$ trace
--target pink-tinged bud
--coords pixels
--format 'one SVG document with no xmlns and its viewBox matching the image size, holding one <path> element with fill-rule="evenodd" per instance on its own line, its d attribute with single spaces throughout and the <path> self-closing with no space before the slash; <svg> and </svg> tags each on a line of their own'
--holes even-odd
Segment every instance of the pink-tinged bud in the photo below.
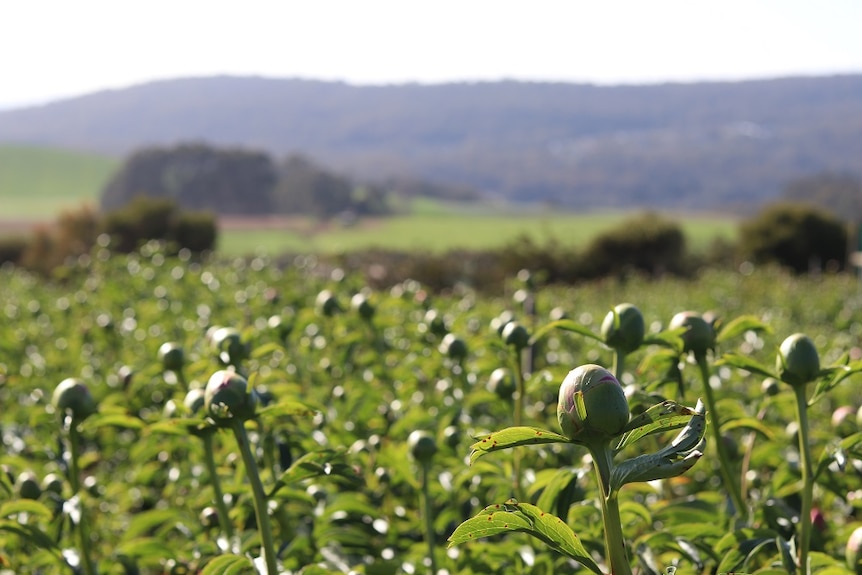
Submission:
<svg viewBox="0 0 862 575">
<path fill-rule="evenodd" d="M 625 354 L 631 353 L 638 349 L 644 340 L 645 332 L 645 323 L 641 311 L 631 303 L 624 303 L 618 305 L 605 316 L 601 328 L 601 334 L 606 345 Z"/>
<path fill-rule="evenodd" d="M 67 378 L 59 383 L 55 389 L 52 396 L 52 403 L 56 410 L 63 415 L 69 412 L 72 416 L 73 420 L 82 421 L 91 415 L 95 414 L 97 410 L 96 402 L 85 383 L 81 380 L 76 378 Z"/>
<path fill-rule="evenodd" d="M 255 416 L 257 401 L 256 393 L 249 390 L 248 383 L 245 378 L 233 371 L 227 370 L 220 370 L 212 375 L 207 384 L 204 395 L 206 413 L 221 425 L 226 425 L 235 420 L 244 421 L 251 419 Z"/>
<path fill-rule="evenodd" d="M 582 443 L 613 438 L 621 433 L 629 421 L 630 413 L 628 402 L 622 387 L 614 375 L 599 365 L 587 364 L 570 371 L 560 386 L 557 412 L 558 420 L 564 435 L 573 441 Z"/>
<path fill-rule="evenodd" d="M 706 354 L 708 350 L 713 349 L 715 345 L 715 334 L 713 326 L 702 317 L 701 315 L 691 311 L 686 311 L 675 314 L 669 323 L 669 329 L 673 330 L 679 328 L 684 327 L 688 330 L 682 334 L 685 352 L 692 352 L 697 356 L 702 356 Z"/>
<path fill-rule="evenodd" d="M 817 378 L 820 371 L 819 355 L 813 341 L 807 336 L 799 332 L 786 338 L 782 343 L 776 358 L 776 369 L 781 380 L 793 386 L 803 386 Z"/>
</svg>

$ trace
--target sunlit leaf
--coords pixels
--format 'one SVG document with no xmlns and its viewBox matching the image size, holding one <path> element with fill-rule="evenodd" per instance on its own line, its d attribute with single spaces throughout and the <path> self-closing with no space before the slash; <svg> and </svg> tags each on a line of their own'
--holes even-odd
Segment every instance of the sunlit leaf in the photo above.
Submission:
<svg viewBox="0 0 862 575">
<path fill-rule="evenodd" d="M 246 557 L 237 555 L 222 555 L 209 561 L 200 573 L 200 575 L 238 575 L 252 573 L 256 573 L 253 562 Z"/>
<path fill-rule="evenodd" d="M 546 513 L 537 507 L 526 503 L 518 503 L 511 500 L 507 503 L 488 506 L 475 516 L 460 524 L 449 538 L 449 547 L 506 532 L 522 532 L 527 533 L 541 540 L 551 548 L 580 562 L 595 573 L 602 573 L 577 536 L 566 523 L 552 514 Z"/>
<path fill-rule="evenodd" d="M 0 517 L 10 517 L 22 513 L 26 513 L 37 517 L 52 518 L 53 512 L 47 506 L 35 500 L 27 499 L 19 499 L 5 502 L 0 505 Z"/>
<path fill-rule="evenodd" d="M 778 379 L 778 377 L 772 370 L 758 362 L 751 357 L 736 353 L 725 353 L 714 363 L 718 366 L 726 366 L 735 368 L 766 377 Z"/>
<path fill-rule="evenodd" d="M 624 429 L 625 433 L 615 449 L 619 451 L 646 436 L 652 434 L 659 433 L 684 427 L 696 412 L 692 409 L 668 400 L 652 406 L 642 413 L 631 419 Z"/>
<path fill-rule="evenodd" d="M 716 336 L 716 342 L 721 343 L 739 336 L 748 331 L 772 333 L 771 327 L 754 316 L 749 315 L 746 315 L 735 318 L 722 326 Z"/>
<path fill-rule="evenodd" d="M 573 332 L 598 341 L 603 341 L 602 337 L 594 332 L 589 328 L 583 325 L 568 319 L 562 319 L 547 324 L 536 331 L 529 341 L 529 345 L 533 345 L 551 332 L 558 329 L 564 331 Z"/>
<path fill-rule="evenodd" d="M 476 442 L 471 446 L 470 463 L 474 462 L 480 457 L 488 453 L 520 446 L 555 443 L 570 443 L 569 439 L 562 435 L 543 429 L 524 426 L 520 427 L 511 427 L 483 436 L 478 437 Z"/>
</svg>

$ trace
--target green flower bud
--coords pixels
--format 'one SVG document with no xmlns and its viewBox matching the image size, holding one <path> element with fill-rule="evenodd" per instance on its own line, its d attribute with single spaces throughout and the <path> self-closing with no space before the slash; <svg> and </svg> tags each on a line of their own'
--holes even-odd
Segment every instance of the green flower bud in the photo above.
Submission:
<svg viewBox="0 0 862 575">
<path fill-rule="evenodd" d="M 804 385 L 816 379 L 820 371 L 820 362 L 818 353 L 812 340 L 804 334 L 796 333 L 786 338 L 782 343 L 776 358 L 776 369 L 781 380 L 793 386 Z"/>
<path fill-rule="evenodd" d="M 211 336 L 212 344 L 219 360 L 224 365 L 239 366 L 250 354 L 249 346 L 242 341 L 241 334 L 237 329 L 230 327 L 220 327 Z"/>
<path fill-rule="evenodd" d="M 557 413 L 558 421 L 564 435 L 573 441 L 583 443 L 598 440 L 607 440 L 620 434 L 629 421 L 630 413 L 628 402 L 622 387 L 614 375 L 600 366 L 593 364 L 587 364 L 570 371 L 560 386 Z"/>
<path fill-rule="evenodd" d="M 862 527 L 858 527 L 853 531 L 848 540 L 846 546 L 845 554 L 847 566 L 858 575 L 862 575 Z"/>
<path fill-rule="evenodd" d="M 501 367 L 494 370 L 491 375 L 487 384 L 487 388 L 490 392 L 494 393 L 500 398 L 506 400 L 511 400 L 516 390 L 517 386 L 513 375 L 509 369 Z"/>
<path fill-rule="evenodd" d="M 315 299 L 315 307 L 320 314 L 328 317 L 332 316 L 341 311 L 340 305 L 334 295 L 330 290 L 322 290 Z"/>
<path fill-rule="evenodd" d="M 375 312 L 375 308 L 363 293 L 356 293 L 351 299 L 351 308 L 356 311 L 357 311 L 361 318 L 367 321 L 373 318 Z"/>
<path fill-rule="evenodd" d="M 448 333 L 443 339 L 439 347 L 439 351 L 453 360 L 460 361 L 466 357 L 467 353 L 467 347 L 465 341 L 451 333 Z"/>
<path fill-rule="evenodd" d="M 678 313 L 672 317 L 669 327 L 671 330 L 683 327 L 688 329 L 682 336 L 684 344 L 684 352 L 694 352 L 695 356 L 702 356 L 706 354 L 708 350 L 713 349 L 715 345 L 715 333 L 712 325 L 695 312 L 688 311 Z"/>
<path fill-rule="evenodd" d="M 514 315 L 510 310 L 505 310 L 496 317 L 491 320 L 490 324 L 490 328 L 497 333 L 502 336 L 503 331 L 507 324 L 515 320 Z"/>
<path fill-rule="evenodd" d="M 439 336 L 444 336 L 449 332 L 443 315 L 434 309 L 429 309 L 425 314 L 423 318 L 423 322 L 427 328 L 428 331 L 433 334 Z"/>
<path fill-rule="evenodd" d="M 41 483 L 41 488 L 43 492 L 52 493 L 58 495 L 62 494 L 64 484 L 63 479 L 59 474 L 49 473 L 43 479 Z"/>
<path fill-rule="evenodd" d="M 501 334 L 506 344 L 515 347 L 518 351 L 528 347 L 530 336 L 526 328 L 517 321 L 512 321 L 505 326 Z"/>
<path fill-rule="evenodd" d="M 34 473 L 30 471 L 26 471 L 21 473 L 18 477 L 15 485 L 15 489 L 18 496 L 23 499 L 29 499 L 36 500 L 41 496 L 42 490 L 38 479 Z"/>
<path fill-rule="evenodd" d="M 614 309 L 605 316 L 601 328 L 601 334 L 606 345 L 625 354 L 631 353 L 639 348 L 645 337 L 645 322 L 640 310 L 632 304 L 628 303 L 617 304 Z"/>
<path fill-rule="evenodd" d="M 285 341 L 293 330 L 294 324 L 291 318 L 285 317 L 281 315 L 272 315 L 267 322 L 270 329 L 274 330 L 280 340 Z"/>
<path fill-rule="evenodd" d="M 215 420 L 219 425 L 227 425 L 233 420 L 245 421 L 254 417 L 257 404 L 257 397 L 253 390 L 249 390 L 248 383 L 245 378 L 233 371 L 227 370 L 219 370 L 211 376 L 206 387 L 204 397 L 204 404 L 207 414 Z"/>
<path fill-rule="evenodd" d="M 178 372 L 182 370 L 185 360 L 183 348 L 177 343 L 173 342 L 165 342 L 160 347 L 158 351 L 158 358 L 162 363 L 164 370 L 169 371 Z"/>
<path fill-rule="evenodd" d="M 202 408 L 204 407 L 206 402 L 205 397 L 205 391 L 200 388 L 195 388 L 188 391 L 184 399 L 183 403 L 189 415 L 193 415 L 199 413 Z"/>
<path fill-rule="evenodd" d="M 83 381 L 77 378 L 67 378 L 60 382 L 55 389 L 52 396 L 52 404 L 61 415 L 71 414 L 73 420 L 82 421 L 97 412 L 97 405 L 87 386 Z"/>
<path fill-rule="evenodd" d="M 411 433 L 408 438 L 408 446 L 413 457 L 418 461 L 424 464 L 430 462 L 437 450 L 437 445 L 435 440 L 431 434 L 425 431 L 417 430 Z"/>
<path fill-rule="evenodd" d="M 777 395 L 780 391 L 778 381 L 771 377 L 767 377 L 769 378 L 764 379 L 761 386 L 761 390 L 764 395 L 769 396 L 773 396 Z"/>
<path fill-rule="evenodd" d="M 200 522 L 205 529 L 213 529 L 219 527 L 219 519 L 217 509 L 213 506 L 206 506 L 201 512 L 199 518 Z"/>
</svg>

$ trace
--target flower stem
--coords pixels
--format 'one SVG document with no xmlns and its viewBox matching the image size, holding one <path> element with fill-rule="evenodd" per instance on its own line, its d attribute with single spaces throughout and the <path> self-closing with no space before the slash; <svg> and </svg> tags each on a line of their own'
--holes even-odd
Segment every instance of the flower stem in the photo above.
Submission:
<svg viewBox="0 0 862 575">
<path fill-rule="evenodd" d="M 78 422 L 73 416 L 69 426 L 69 443 L 70 447 L 69 478 L 73 493 L 78 497 L 81 508 L 80 518 L 76 526 L 79 540 L 82 568 L 84 575 L 97 575 L 95 565 L 90 555 L 90 549 L 92 545 L 89 534 L 89 528 L 86 517 L 86 507 L 80 500 L 80 472 L 78 463 L 80 454 L 79 445 L 81 441 L 80 433 L 78 429 Z"/>
<path fill-rule="evenodd" d="M 592 457 L 600 490 L 600 499 L 605 537 L 606 557 L 611 569 L 611 575 L 631 575 L 631 569 L 628 559 L 623 535 L 617 495 L 617 491 L 612 489 L 610 485 L 610 478 L 612 463 L 612 451 L 607 444 L 599 444 L 594 446 L 588 446 Z"/>
<path fill-rule="evenodd" d="M 803 484 L 802 501 L 800 516 L 800 535 L 798 545 L 799 554 L 798 559 L 800 568 L 803 575 L 807 575 L 811 572 L 808 558 L 812 526 L 811 517 L 811 512 L 813 501 L 813 476 L 809 440 L 809 428 L 807 414 L 807 402 L 804 385 L 793 387 L 796 398 L 797 419 L 799 426 L 799 442 L 800 464 Z"/>
<path fill-rule="evenodd" d="M 433 508 L 429 485 L 430 461 L 426 461 L 422 463 L 422 498 L 426 544 L 428 545 L 428 555 L 430 562 L 430 571 L 432 575 L 436 575 L 437 571 L 435 553 L 435 538 Z"/>
<path fill-rule="evenodd" d="M 715 398 L 710 382 L 710 371 L 705 354 L 695 354 L 696 359 L 701 375 L 710 427 L 718 456 L 719 470 L 724 485 L 728 491 L 735 509 L 735 514 L 740 517 L 747 517 L 748 511 L 741 494 L 740 482 L 734 481 L 734 477 L 730 470 L 730 460 L 722 438 Z"/>
<path fill-rule="evenodd" d="M 275 552 L 274 540 L 268 514 L 266 497 L 260 477 L 255 459 L 250 447 L 250 442 L 243 422 L 237 419 L 231 426 L 242 456 L 248 478 L 252 488 L 256 516 L 261 539 L 262 551 L 265 561 L 268 575 L 278 575 Z"/>
<path fill-rule="evenodd" d="M 517 427 L 522 425 L 525 406 L 525 382 L 521 350 L 516 349 L 514 354 L 515 360 L 515 370 L 516 392 L 514 418 L 514 425 Z M 520 450 L 513 450 L 513 485 L 515 497 L 519 501 L 524 499 L 522 487 L 521 464 L 521 454 Z"/>
<path fill-rule="evenodd" d="M 213 489 L 215 504 L 220 524 L 231 548 L 233 548 L 234 542 L 234 535 L 233 526 L 231 522 L 218 475 L 214 457 L 213 438 L 214 433 L 208 430 L 203 436 L 205 462 Z"/>
<path fill-rule="evenodd" d="M 621 381 L 624 369 L 625 360 L 626 354 L 619 349 L 615 349 L 613 359 L 613 363 L 612 368 L 614 375 L 618 381 Z"/>
</svg>

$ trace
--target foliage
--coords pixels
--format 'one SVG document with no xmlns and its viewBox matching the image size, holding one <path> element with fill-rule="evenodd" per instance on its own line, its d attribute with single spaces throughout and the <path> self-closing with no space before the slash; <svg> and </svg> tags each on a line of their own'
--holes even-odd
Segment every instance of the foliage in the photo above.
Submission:
<svg viewBox="0 0 862 575">
<path fill-rule="evenodd" d="M 816 205 L 829 211 L 832 215 L 841 220 L 853 224 L 862 224 L 862 179 L 846 173 L 838 173 L 824 172 L 795 179 L 788 183 L 784 189 L 782 195 L 786 200 L 794 202 L 803 202 Z"/>
<path fill-rule="evenodd" d="M 742 255 L 757 263 L 775 262 L 799 273 L 815 268 L 827 267 L 841 270 L 846 264 L 848 242 L 846 224 L 823 210 L 806 203 L 778 202 L 767 206 L 754 216 L 742 224 L 740 229 L 739 246 Z"/>
<path fill-rule="evenodd" d="M 173 200 L 139 196 L 122 208 L 108 212 L 103 216 L 101 228 L 103 232 L 109 235 L 114 249 L 123 252 L 131 252 L 150 240 L 161 240 L 171 245 L 176 249 L 188 249 L 195 253 L 213 249 L 217 235 L 215 217 L 210 213 L 191 213 L 183 211 Z"/>
</svg>

